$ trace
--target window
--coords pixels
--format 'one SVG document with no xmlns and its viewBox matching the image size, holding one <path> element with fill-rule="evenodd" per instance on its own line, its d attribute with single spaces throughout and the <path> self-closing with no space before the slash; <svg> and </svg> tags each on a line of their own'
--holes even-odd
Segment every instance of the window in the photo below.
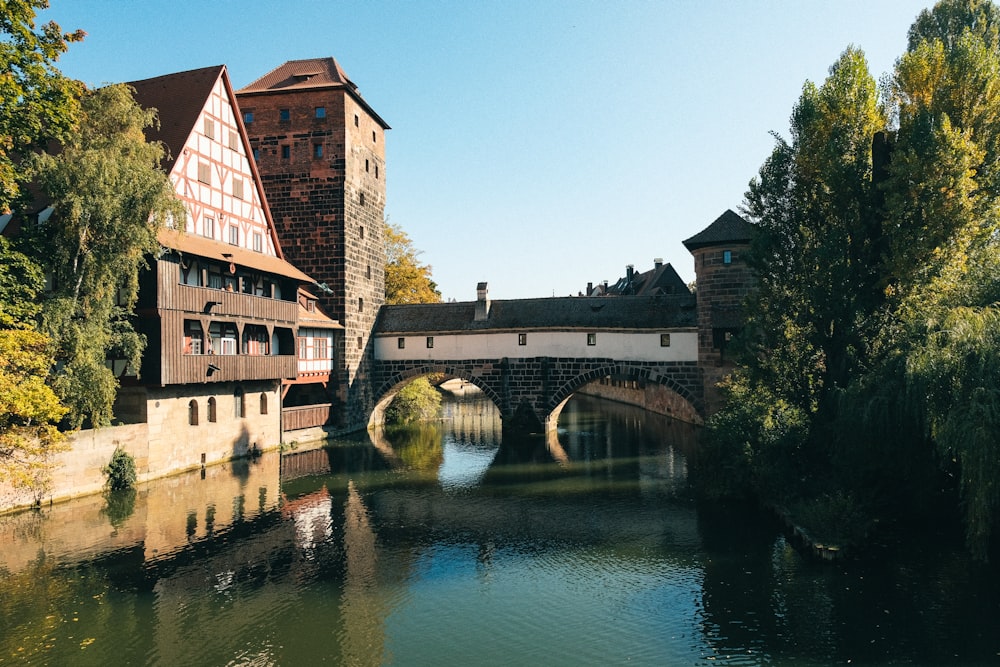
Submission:
<svg viewBox="0 0 1000 667">
<path fill-rule="evenodd" d="M 255 232 L 253 236 L 253 250 L 257 252 L 262 252 L 262 234 Z"/>
<path fill-rule="evenodd" d="M 376 143 L 377 141 L 376 137 L 376 133 L 373 129 L 372 134 L 372 139 L 373 143 Z"/>
<path fill-rule="evenodd" d="M 397 340 L 397 345 L 398 349 L 405 349 L 405 338 L 400 336 Z"/>
<path fill-rule="evenodd" d="M 235 178 L 233 182 L 233 196 L 238 199 L 244 199 L 244 183 L 243 179 L 239 178 Z"/>
<path fill-rule="evenodd" d="M 196 320 L 184 320 L 184 329 L 183 354 L 190 354 L 197 355 L 202 354 L 203 346 L 203 335 L 200 322 Z"/>
<path fill-rule="evenodd" d="M 379 167 L 377 163 L 375 166 L 375 175 L 376 181 L 379 177 Z"/>
<path fill-rule="evenodd" d="M 359 117 L 356 113 L 354 116 L 354 124 L 357 128 L 359 125 Z"/>
<path fill-rule="evenodd" d="M 427 336 L 426 339 L 426 347 L 431 350 L 434 346 L 434 337 L 432 336 Z"/>
<path fill-rule="evenodd" d="M 308 359 L 308 339 L 305 337 L 298 337 L 297 341 L 298 343 L 298 359 L 303 360 Z"/>
<path fill-rule="evenodd" d="M 239 245 L 239 228 L 235 225 L 229 225 L 229 243 L 232 245 Z"/>
<path fill-rule="evenodd" d="M 368 159 L 366 159 L 365 162 L 365 168 L 366 172 L 369 172 L 370 168 L 369 164 L 370 164 Z"/>
<path fill-rule="evenodd" d="M 357 349 L 362 349 L 363 347 L 363 339 L 360 335 L 357 338 Z"/>
<path fill-rule="evenodd" d="M 215 239 L 214 226 L 214 218 L 210 217 L 204 217 L 204 225 L 203 234 L 205 237 Z"/>
<path fill-rule="evenodd" d="M 207 138 L 211 139 L 215 139 L 215 128 L 214 121 L 209 118 L 204 118 L 204 134 Z"/>
<path fill-rule="evenodd" d="M 323 144 L 313 144 L 313 156 L 315 159 L 319 159 L 323 157 Z"/>
<path fill-rule="evenodd" d="M 731 264 L 732 260 L 732 252 L 729 250 L 724 250 L 723 253 L 723 264 L 727 265 Z"/>
<path fill-rule="evenodd" d="M 211 185 L 211 168 L 210 164 L 203 162 L 199 162 L 198 169 L 198 180 L 202 183 Z"/>
<path fill-rule="evenodd" d="M 234 151 L 239 149 L 239 135 L 234 131 L 229 131 L 228 136 L 228 147 Z"/>
<path fill-rule="evenodd" d="M 189 408 L 189 412 L 188 416 L 189 420 L 189 425 L 195 425 L 195 426 L 199 424 L 199 409 L 198 404 L 196 400 L 190 400 L 188 408 Z"/>
<path fill-rule="evenodd" d="M 324 360 L 329 358 L 328 354 L 327 339 L 325 338 L 314 338 L 314 358 Z"/>
<path fill-rule="evenodd" d="M 234 393 L 234 416 L 237 418 L 243 418 L 245 415 L 245 401 L 244 403 L 245 396 L 242 387 L 237 387 Z"/>
<path fill-rule="evenodd" d="M 660 333 L 660 347 L 670 347 L 671 342 L 670 337 L 672 336 L 668 333 Z"/>
<path fill-rule="evenodd" d="M 260 157 L 260 151 L 258 148 L 254 148 L 252 151 L 254 161 L 259 163 Z"/>
<path fill-rule="evenodd" d="M 249 124 L 254 121 L 254 113 L 251 111 L 246 111 L 243 115 L 244 123 Z"/>
<path fill-rule="evenodd" d="M 290 159 L 290 145 L 281 145 L 281 155 L 282 159 Z"/>
<path fill-rule="evenodd" d="M 236 341 L 235 337 L 225 337 L 220 339 L 219 340 L 219 354 L 224 355 L 236 355 Z"/>
<path fill-rule="evenodd" d="M 362 297 L 358 297 L 358 312 L 363 312 L 364 308 L 364 301 Z"/>
<path fill-rule="evenodd" d="M 371 266 L 367 264 L 366 269 L 366 278 L 370 280 L 371 278 Z"/>
<path fill-rule="evenodd" d="M 596 333 L 587 333 L 587 346 L 595 346 L 597 341 Z"/>
<path fill-rule="evenodd" d="M 365 204 L 365 194 L 360 192 L 359 197 L 359 204 L 362 206 L 366 205 Z"/>
<path fill-rule="evenodd" d="M 286 108 L 279 110 L 279 121 L 290 121 L 290 110 Z"/>
<path fill-rule="evenodd" d="M 523 333 L 519 334 L 518 335 L 518 345 L 521 346 L 525 346 L 527 342 L 527 335 Z"/>
<path fill-rule="evenodd" d="M 260 415 L 268 415 L 268 401 L 266 393 L 261 393 L 259 401 L 260 401 Z"/>
<path fill-rule="evenodd" d="M 215 423 L 217 420 L 217 403 L 215 397 L 210 397 L 208 401 L 208 421 L 211 423 Z"/>
<path fill-rule="evenodd" d="M 360 239 L 364 240 L 364 234 L 365 232 L 363 224 L 362 226 L 359 226 L 359 235 Z"/>
<path fill-rule="evenodd" d="M 326 117 L 326 111 L 325 107 L 320 106 L 315 108 L 315 118 L 321 119 Z"/>
</svg>

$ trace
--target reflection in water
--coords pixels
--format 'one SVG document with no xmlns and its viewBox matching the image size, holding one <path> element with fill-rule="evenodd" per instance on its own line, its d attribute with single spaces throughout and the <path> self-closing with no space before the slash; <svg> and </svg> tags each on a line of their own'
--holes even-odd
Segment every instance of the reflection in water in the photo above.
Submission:
<svg viewBox="0 0 1000 667">
<path fill-rule="evenodd" d="M 929 540 L 913 553 L 887 555 L 874 563 L 816 564 L 791 549 L 774 523 L 751 508 L 699 506 L 688 496 L 686 454 L 695 444 L 695 429 L 613 404 L 573 398 L 564 409 L 557 437 L 502 441 L 498 416 L 488 402 L 447 403 L 451 419 L 427 429 L 373 434 L 335 441 L 323 450 L 266 456 L 244 468 L 205 470 L 140 488 L 131 511 L 113 510 L 101 495 L 0 519 L 0 664 L 13 659 L 33 664 L 292 665 L 302 664 L 553 665 L 645 665 L 988 664 L 997 662 L 1000 586 L 995 570 L 971 564 L 945 540 Z"/>
</svg>

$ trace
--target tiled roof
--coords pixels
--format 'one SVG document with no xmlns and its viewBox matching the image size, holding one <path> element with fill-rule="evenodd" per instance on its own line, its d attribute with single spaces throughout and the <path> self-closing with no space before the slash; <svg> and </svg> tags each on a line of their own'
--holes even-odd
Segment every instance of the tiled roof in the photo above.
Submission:
<svg viewBox="0 0 1000 667">
<path fill-rule="evenodd" d="M 622 277 L 613 285 L 609 285 L 606 292 L 603 292 L 603 287 L 599 286 L 599 290 L 606 296 L 649 296 L 674 294 L 679 295 L 690 294 L 689 290 L 672 265 L 668 263 L 659 265 L 642 273 L 633 273 L 630 286 L 628 275 Z"/>
<path fill-rule="evenodd" d="M 686 248 L 691 251 L 701 248 L 730 243 L 747 243 L 751 240 L 753 233 L 753 225 L 731 210 L 727 210 L 706 228 L 697 234 L 683 241 Z"/>
<path fill-rule="evenodd" d="M 136 102 L 144 108 L 156 108 L 159 112 L 159 127 L 148 128 L 145 133 L 149 141 L 161 141 L 168 147 L 169 155 L 162 167 L 168 174 L 194 128 L 216 82 L 224 70 L 224 64 L 127 83 L 135 89 Z"/>
<path fill-rule="evenodd" d="M 696 326 L 695 301 L 693 294 L 678 296 L 656 296 L 613 299 L 598 297 L 565 297 L 492 301 L 488 319 L 475 322 L 476 302 L 468 302 L 387 306 L 381 308 L 375 329 L 376 335 L 390 335 L 431 331 L 440 333 L 453 332 L 503 330 L 572 329 L 664 329 Z"/>
<path fill-rule="evenodd" d="M 386 129 L 390 129 L 383 119 L 376 113 L 361 96 L 356 85 L 349 79 L 335 59 L 331 57 L 288 61 L 237 91 L 238 96 L 246 96 L 302 90 L 327 89 L 342 89 L 363 106 L 370 115 Z"/>
<path fill-rule="evenodd" d="M 185 253 L 219 261 L 230 261 L 238 266 L 282 276 L 306 283 L 315 283 L 313 279 L 286 261 L 277 257 L 264 254 L 190 233 L 183 233 L 169 229 L 162 229 L 157 236 L 161 245 Z"/>
</svg>

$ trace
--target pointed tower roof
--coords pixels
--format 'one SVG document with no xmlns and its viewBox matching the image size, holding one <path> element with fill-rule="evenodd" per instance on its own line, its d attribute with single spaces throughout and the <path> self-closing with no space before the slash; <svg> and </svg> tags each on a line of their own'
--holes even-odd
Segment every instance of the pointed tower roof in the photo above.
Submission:
<svg viewBox="0 0 1000 667">
<path fill-rule="evenodd" d="M 706 247 L 738 243 L 749 243 L 752 238 L 754 231 L 753 225 L 732 210 L 728 209 L 706 228 L 697 234 L 683 241 L 686 248 L 690 251 Z"/>
<path fill-rule="evenodd" d="M 236 92 L 241 96 L 261 95 L 301 90 L 336 89 L 343 90 L 359 104 L 385 129 L 392 129 L 370 106 L 361 96 L 355 84 L 349 79 L 335 59 L 331 57 L 287 61 Z"/>
</svg>

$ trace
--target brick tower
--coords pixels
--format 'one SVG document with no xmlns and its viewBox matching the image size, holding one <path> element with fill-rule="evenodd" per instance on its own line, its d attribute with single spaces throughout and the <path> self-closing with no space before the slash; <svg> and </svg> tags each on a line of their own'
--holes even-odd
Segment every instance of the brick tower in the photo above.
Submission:
<svg viewBox="0 0 1000 667">
<path fill-rule="evenodd" d="M 386 195 L 384 138 L 389 126 L 368 104 L 332 57 L 287 62 L 241 89 L 236 94 L 279 238 L 288 260 L 318 281 L 317 293 L 326 312 L 344 325 L 344 334 L 335 346 L 334 364 L 340 371 L 333 397 L 341 406 L 339 427 L 350 429 L 363 427 L 372 401 L 368 379 L 372 356 L 368 340 L 383 299 L 385 256 L 383 226 Z"/>
<path fill-rule="evenodd" d="M 753 274 L 746 261 L 746 254 L 749 249 L 754 226 L 733 211 L 727 210 L 708 227 L 683 242 L 694 258 L 695 265 L 698 331 L 698 363 L 703 375 L 706 416 L 710 416 L 721 407 L 721 399 L 716 385 L 734 368 L 733 360 L 725 354 L 729 339 L 741 330 L 743 323 L 743 302 L 754 283 Z"/>
</svg>

